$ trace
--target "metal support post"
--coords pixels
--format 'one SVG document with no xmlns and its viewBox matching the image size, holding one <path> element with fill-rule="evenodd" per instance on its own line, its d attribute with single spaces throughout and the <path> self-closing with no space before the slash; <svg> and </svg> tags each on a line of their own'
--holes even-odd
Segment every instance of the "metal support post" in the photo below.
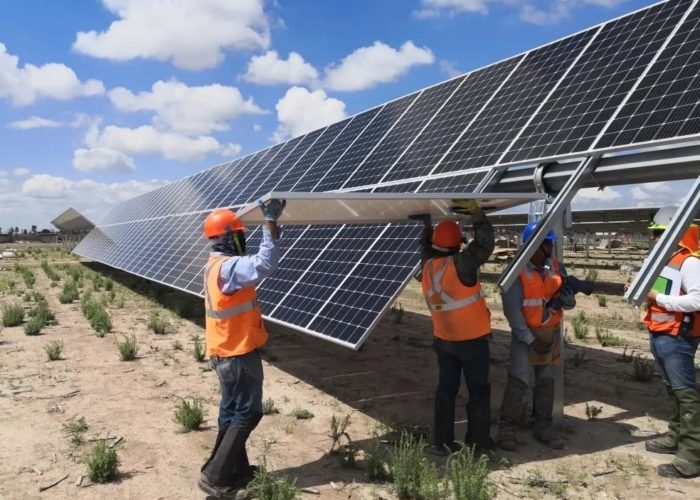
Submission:
<svg viewBox="0 0 700 500">
<path fill-rule="evenodd" d="M 652 286 L 658 275 L 666 265 L 671 255 L 677 248 L 678 243 L 700 208 L 700 176 L 699 176 L 680 205 L 662 236 L 650 252 L 626 293 L 625 298 L 631 303 L 638 307 L 645 301 L 646 295 Z"/>
<path fill-rule="evenodd" d="M 546 235 L 554 226 L 556 219 L 562 216 L 587 175 L 594 171 L 600 158 L 599 156 L 591 156 L 582 161 L 557 195 L 550 209 L 546 214 L 530 239 L 521 249 L 516 257 L 505 270 L 498 283 L 503 291 L 507 291 L 517 279 L 521 269 L 531 258 L 544 239 Z"/>
</svg>

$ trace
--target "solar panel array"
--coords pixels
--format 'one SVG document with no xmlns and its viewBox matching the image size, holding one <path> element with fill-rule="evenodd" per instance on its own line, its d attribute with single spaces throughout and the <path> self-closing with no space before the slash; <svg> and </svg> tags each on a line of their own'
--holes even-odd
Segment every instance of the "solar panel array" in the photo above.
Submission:
<svg viewBox="0 0 700 500">
<path fill-rule="evenodd" d="M 207 243 L 201 236 L 202 221 L 213 207 L 239 207 L 270 191 L 325 191 L 424 192 L 473 191 L 490 169 L 694 138 L 700 133 L 698 73 L 700 66 L 700 9 L 696 0 L 674 0 L 660 3 L 382 105 L 323 128 L 197 174 L 116 206 L 99 226 L 74 251 L 95 260 L 195 294 L 203 294 L 202 269 L 208 255 Z M 258 287 L 262 308 L 266 318 L 351 347 L 358 347 L 395 296 L 401 291 L 419 260 L 419 228 L 408 224 L 373 226 L 323 226 L 286 228 L 280 243 L 283 251 L 279 270 Z M 255 248 L 260 237 L 259 228 L 249 233 L 249 248 Z"/>
</svg>

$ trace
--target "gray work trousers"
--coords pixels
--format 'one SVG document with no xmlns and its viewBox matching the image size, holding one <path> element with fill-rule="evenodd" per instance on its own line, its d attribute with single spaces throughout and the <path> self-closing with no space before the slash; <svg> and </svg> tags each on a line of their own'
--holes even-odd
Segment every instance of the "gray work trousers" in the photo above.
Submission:
<svg viewBox="0 0 700 500">
<path fill-rule="evenodd" d="M 554 366 L 531 366 L 529 360 L 529 346 L 519 340 L 513 335 L 511 339 L 510 362 L 508 372 L 510 376 L 517 378 L 530 387 L 533 385 L 530 381 L 550 378 L 551 380 L 554 376 Z"/>
</svg>

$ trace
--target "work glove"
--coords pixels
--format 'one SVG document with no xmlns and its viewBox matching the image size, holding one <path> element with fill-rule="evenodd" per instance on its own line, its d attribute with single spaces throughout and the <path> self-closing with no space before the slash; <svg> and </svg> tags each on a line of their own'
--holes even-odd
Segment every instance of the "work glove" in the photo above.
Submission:
<svg viewBox="0 0 700 500">
<path fill-rule="evenodd" d="M 272 223 L 276 223 L 283 211 L 286 205 L 286 200 L 273 199 L 269 200 L 266 204 L 261 198 L 257 202 L 261 210 L 266 221 Z"/>
<path fill-rule="evenodd" d="M 452 200 L 454 205 L 452 207 L 452 211 L 456 213 L 467 214 L 467 213 L 472 215 L 483 212 L 477 201 L 472 199 L 465 200 Z"/>
</svg>

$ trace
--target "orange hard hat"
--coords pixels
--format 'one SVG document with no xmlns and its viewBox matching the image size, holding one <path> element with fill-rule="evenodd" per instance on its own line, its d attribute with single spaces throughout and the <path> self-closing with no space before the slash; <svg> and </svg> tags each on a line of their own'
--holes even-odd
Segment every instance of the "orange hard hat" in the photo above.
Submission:
<svg viewBox="0 0 700 500">
<path fill-rule="evenodd" d="M 461 228 L 458 222 L 454 220 L 443 220 L 436 225 L 433 232 L 431 242 L 434 249 L 441 250 L 447 250 L 457 248 L 461 246 L 462 238 Z"/>
<path fill-rule="evenodd" d="M 243 225 L 239 217 L 232 211 L 228 209 L 219 208 L 212 211 L 206 218 L 204 222 L 204 234 L 206 238 L 212 238 L 224 235 L 230 232 L 239 231 L 245 231 L 246 229 Z"/>
</svg>

